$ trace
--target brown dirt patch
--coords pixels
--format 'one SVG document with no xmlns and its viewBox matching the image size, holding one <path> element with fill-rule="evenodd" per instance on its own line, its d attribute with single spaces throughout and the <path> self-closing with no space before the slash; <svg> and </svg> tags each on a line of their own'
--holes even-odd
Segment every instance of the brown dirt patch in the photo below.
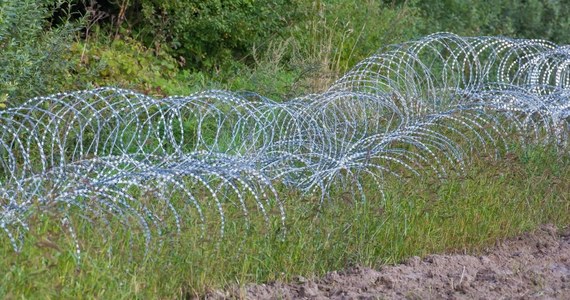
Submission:
<svg viewBox="0 0 570 300">
<path fill-rule="evenodd" d="M 308 279 L 300 277 L 293 283 L 274 282 L 260 285 L 249 285 L 238 291 L 210 294 L 214 298 L 283 299 L 570 299 L 570 228 L 559 231 L 553 225 L 544 225 L 534 232 L 502 242 L 481 256 L 465 255 L 431 255 L 424 258 L 414 257 L 403 264 L 391 266 L 385 266 L 378 270 L 361 267 L 356 267 L 343 271 L 330 272 L 322 278 Z"/>
</svg>

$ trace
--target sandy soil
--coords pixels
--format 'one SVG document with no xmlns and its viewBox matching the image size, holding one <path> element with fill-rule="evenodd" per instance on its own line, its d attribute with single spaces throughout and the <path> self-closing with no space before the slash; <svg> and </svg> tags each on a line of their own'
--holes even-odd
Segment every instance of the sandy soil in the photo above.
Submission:
<svg viewBox="0 0 570 300">
<path fill-rule="evenodd" d="M 287 284 L 279 282 L 257 285 L 249 285 L 239 291 L 210 294 L 211 298 L 283 299 L 570 299 L 570 228 L 559 232 L 553 225 L 545 225 L 536 231 L 501 243 L 481 256 L 463 255 L 431 255 L 422 259 L 415 257 L 403 264 L 383 267 L 379 270 L 357 267 L 342 271 L 331 272 L 322 278 L 308 279 L 298 277 L 296 282 Z"/>
</svg>

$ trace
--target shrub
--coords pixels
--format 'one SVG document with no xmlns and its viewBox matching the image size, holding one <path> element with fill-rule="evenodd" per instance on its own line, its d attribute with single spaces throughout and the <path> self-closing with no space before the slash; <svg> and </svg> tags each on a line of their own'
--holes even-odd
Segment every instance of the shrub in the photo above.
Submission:
<svg viewBox="0 0 570 300">
<path fill-rule="evenodd" d="M 53 14 L 53 10 L 63 5 L 67 1 L 33 0 L 6 0 L 0 2 L 0 62 L 0 106 L 13 106 L 30 97 L 59 91 L 68 82 L 73 80 L 70 71 L 72 64 L 64 56 L 76 31 L 79 27 L 78 23 L 73 23 L 63 20 L 57 28 L 51 28 L 50 18 Z"/>
<path fill-rule="evenodd" d="M 157 96 L 163 96 L 170 91 L 163 91 L 168 82 L 176 78 L 179 71 L 177 61 L 163 51 L 157 52 L 128 37 L 121 39 L 110 40 L 103 36 L 98 36 L 90 41 L 86 40 L 73 43 L 70 48 L 69 59 L 75 62 L 75 70 L 88 85 L 95 86 L 115 86 L 134 89 Z"/>
<path fill-rule="evenodd" d="M 426 0 L 412 4 L 419 8 L 422 16 L 421 33 L 430 33 L 438 31 L 449 31 L 462 35 L 505 35 L 523 38 L 536 38 L 549 40 L 559 43 L 570 43 L 570 4 L 568 0 L 534 0 L 522 1 L 512 0 L 490 1 L 486 0 L 478 1 L 468 1 L 450 0 L 440 1 Z"/>
<path fill-rule="evenodd" d="M 140 0 L 131 5 L 127 12 L 127 18 L 134 33 L 138 35 L 148 46 L 152 45 L 157 47 L 166 46 L 177 57 L 181 56 L 192 69 L 211 69 L 219 67 L 229 58 L 242 59 L 248 55 L 253 45 L 263 44 L 271 37 L 282 33 L 289 23 L 295 17 L 297 4 L 295 0 L 273 0 L 269 1 L 237 0 L 224 1 L 218 0 L 211 1 L 191 0 L 187 1 L 169 0 L 164 1 L 146 0 Z"/>
</svg>

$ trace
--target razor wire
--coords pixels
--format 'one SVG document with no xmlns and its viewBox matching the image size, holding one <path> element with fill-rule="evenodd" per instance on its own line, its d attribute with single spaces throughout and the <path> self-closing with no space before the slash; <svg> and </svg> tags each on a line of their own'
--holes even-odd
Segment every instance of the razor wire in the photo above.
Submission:
<svg viewBox="0 0 570 300">
<path fill-rule="evenodd" d="M 185 96 L 174 96 L 158 99 L 132 91 L 108 87 L 33 98 L 20 106 L 0 111 L 0 227 L 16 251 L 22 249 L 32 216 L 53 211 L 75 242 L 78 257 L 81 249 L 74 222 L 78 218 L 95 223 L 103 236 L 114 232 L 113 225 L 136 229 L 144 238 L 145 252 L 167 232 L 179 233 L 192 223 L 206 231 L 213 217 L 223 237 L 229 205 L 240 211 L 247 228 L 252 214 L 260 214 L 268 225 L 274 217 L 285 228 L 285 206 L 280 199 L 280 186 L 318 194 L 322 202 L 331 198 L 331 190 L 341 188 L 356 198 L 365 200 L 363 177 L 370 178 L 381 193 L 385 176 L 401 176 L 407 172 L 421 176 L 429 169 L 442 177 L 466 169 L 470 157 L 481 152 L 497 156 L 513 142 L 555 143 L 563 155 L 567 151 L 570 126 L 570 47 L 539 40 L 512 39 L 503 37 L 461 37 L 445 32 L 402 44 L 389 46 L 359 63 L 322 93 L 308 95 L 283 102 L 276 102 L 254 93 L 213 90 Z"/>
</svg>

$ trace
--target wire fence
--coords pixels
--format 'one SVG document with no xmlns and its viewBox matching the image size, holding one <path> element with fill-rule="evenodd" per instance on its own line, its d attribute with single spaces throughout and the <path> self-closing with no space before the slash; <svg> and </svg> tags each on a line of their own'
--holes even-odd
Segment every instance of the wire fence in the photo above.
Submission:
<svg viewBox="0 0 570 300">
<path fill-rule="evenodd" d="M 34 215 L 52 212 L 75 242 L 78 257 L 81 249 L 74 220 L 79 218 L 94 223 L 103 236 L 113 232 L 116 225 L 140 231 L 147 249 L 167 231 L 181 232 L 188 222 L 204 228 L 213 217 L 218 225 L 220 236 L 224 235 L 229 205 L 239 210 L 247 227 L 251 214 L 260 214 L 268 224 L 274 218 L 285 228 L 286 213 L 280 197 L 281 186 L 316 195 L 323 201 L 332 197 L 330 191 L 339 187 L 356 199 L 366 200 L 363 178 L 373 181 L 381 193 L 385 176 L 401 176 L 405 171 L 421 176 L 429 169 L 444 178 L 450 172 L 460 172 L 467 167 L 470 158 L 483 152 L 497 156 L 515 143 L 549 143 L 557 145 L 561 155 L 567 155 L 570 126 L 570 46 L 558 46 L 547 41 L 513 39 L 501 37 L 460 37 L 452 34 L 440 33 L 402 44 L 390 46 L 362 61 L 324 92 L 277 103 L 254 93 L 212 90 L 187 96 L 175 96 L 158 99 L 127 90 L 108 88 L 63 93 L 31 99 L 21 106 L 0 111 L 0 226 L 16 252 L 21 250 Z M 217 214 L 205 213 L 212 206 Z"/>
</svg>

